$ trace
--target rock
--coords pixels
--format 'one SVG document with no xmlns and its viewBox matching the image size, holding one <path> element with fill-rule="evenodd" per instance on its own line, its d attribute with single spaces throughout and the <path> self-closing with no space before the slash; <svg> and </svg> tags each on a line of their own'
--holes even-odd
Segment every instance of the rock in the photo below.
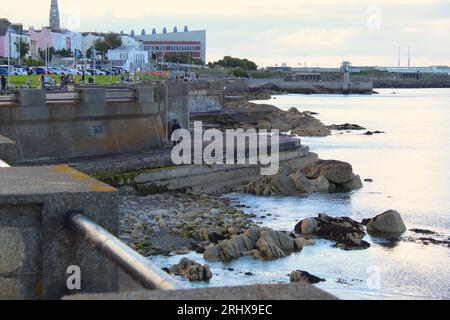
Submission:
<svg viewBox="0 0 450 320">
<path fill-rule="evenodd" d="M 203 255 L 204 259 L 210 261 L 219 261 L 221 260 L 220 255 L 219 248 L 217 245 L 211 244 L 210 245 L 206 247 L 204 252 Z"/>
<path fill-rule="evenodd" d="M 301 242 L 291 237 L 286 233 L 277 231 L 267 228 L 255 228 L 257 227 L 249 229 L 242 234 L 232 236 L 230 239 L 221 241 L 216 245 L 211 244 L 205 248 L 205 251 L 203 255 L 206 260 L 213 261 L 230 261 L 239 257 L 252 255 L 256 259 L 260 259 L 269 260 L 283 257 L 294 251 L 300 251 L 303 246 L 301 246 Z"/>
<path fill-rule="evenodd" d="M 362 240 L 366 234 L 363 225 L 347 217 L 339 217 L 341 218 L 330 217 L 325 214 L 319 214 L 318 218 L 309 218 L 301 220 L 295 227 L 295 231 L 299 233 L 313 235 L 330 240 L 336 241 L 335 246 L 346 250 L 365 249 L 371 246 L 370 244 Z"/>
<path fill-rule="evenodd" d="M 371 183 L 373 182 L 373 179 L 366 179 L 363 181 Z"/>
<path fill-rule="evenodd" d="M 299 271 L 293 271 L 290 276 L 290 281 L 293 283 L 302 283 L 315 284 L 326 281 L 325 279 L 322 279 L 311 274 L 305 271 L 297 270 Z"/>
<path fill-rule="evenodd" d="M 330 184 L 327 179 L 323 176 L 321 176 L 317 179 L 312 180 L 307 178 L 299 169 L 296 173 L 290 176 L 296 186 L 297 190 L 302 193 L 324 192 L 328 192 L 330 188 Z"/>
<path fill-rule="evenodd" d="M 272 127 L 271 123 L 265 120 L 260 120 L 257 124 L 256 128 L 259 130 L 271 130 L 272 128 Z"/>
<path fill-rule="evenodd" d="M 370 136 L 374 134 L 373 132 L 369 131 L 368 131 L 363 134 L 369 136 Z"/>
<path fill-rule="evenodd" d="M 305 245 L 307 245 L 304 243 L 306 243 L 305 239 L 301 238 L 297 238 L 295 239 L 294 240 L 294 250 L 297 252 L 302 251 Z"/>
<path fill-rule="evenodd" d="M 400 215 L 397 211 L 391 210 L 383 213 L 373 218 L 368 222 L 367 227 L 367 231 L 370 233 L 403 233 L 406 231 L 406 227 Z"/>
<path fill-rule="evenodd" d="M 261 234 L 260 238 L 256 243 L 256 247 L 258 251 L 260 257 L 265 260 L 271 260 L 283 257 L 287 256 L 286 255 L 276 244 L 272 237 L 270 235 L 268 231 L 262 231 Z"/>
<path fill-rule="evenodd" d="M 429 230 L 421 229 L 412 229 L 409 231 L 415 232 L 413 233 L 425 234 L 429 234 L 429 235 L 433 234 L 437 234 L 438 233 Z"/>
<path fill-rule="evenodd" d="M 344 184 L 352 181 L 355 177 L 352 167 L 349 163 L 333 160 L 319 160 L 308 165 L 300 171 L 309 179 L 316 179 L 323 175 L 329 182 L 337 184 Z"/>
<path fill-rule="evenodd" d="M 341 189 L 349 191 L 362 188 L 363 186 L 360 176 L 357 175 L 349 182 L 341 185 L 340 188 Z"/>
<path fill-rule="evenodd" d="M 209 241 L 213 243 L 217 243 L 218 241 L 226 239 L 225 238 L 225 237 L 219 233 L 216 232 L 208 229 L 206 228 L 201 228 L 199 231 L 199 235 L 201 236 L 203 240 Z"/>
<path fill-rule="evenodd" d="M 186 258 L 182 258 L 177 265 L 174 265 L 171 267 L 169 269 L 170 274 L 173 274 L 181 276 L 191 281 L 208 281 L 212 278 L 212 274 L 208 265 L 202 265 L 192 260 Z"/>
<path fill-rule="evenodd" d="M 276 122 L 272 122 L 271 128 L 272 130 L 276 129 L 280 131 L 281 132 L 287 132 L 291 130 L 292 128 L 292 126 L 288 123 L 280 121 L 274 121 Z"/>
<path fill-rule="evenodd" d="M 302 234 L 309 235 L 307 234 L 312 234 L 316 231 L 318 224 L 316 219 L 314 218 L 306 218 L 298 223 L 295 227 L 295 231 Z"/>
<path fill-rule="evenodd" d="M 301 113 L 297 108 L 293 107 L 292 107 L 285 112 L 290 115 L 300 116 L 301 114 Z"/>
<path fill-rule="evenodd" d="M 356 124 L 352 124 L 347 123 L 338 125 L 334 124 L 327 127 L 331 130 L 365 130 L 367 129 L 363 127 Z"/>
<path fill-rule="evenodd" d="M 266 196 L 282 194 L 285 195 L 294 195 L 299 193 L 294 182 L 290 177 L 283 174 L 279 174 L 274 176 L 265 176 L 258 179 L 243 187 L 243 192 L 247 193 Z"/>
</svg>

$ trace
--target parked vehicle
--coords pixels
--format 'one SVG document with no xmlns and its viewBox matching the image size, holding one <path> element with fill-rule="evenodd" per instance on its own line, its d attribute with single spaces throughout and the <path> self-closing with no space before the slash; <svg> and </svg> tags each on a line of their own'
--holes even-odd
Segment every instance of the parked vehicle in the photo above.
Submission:
<svg viewBox="0 0 450 320">
<path fill-rule="evenodd" d="M 21 67 L 17 67 L 16 69 L 16 66 L 13 70 L 14 75 L 28 75 L 27 71 L 23 68 Z"/>
<path fill-rule="evenodd" d="M 48 72 L 47 71 L 45 67 L 36 67 L 32 69 L 33 74 L 38 75 L 44 75 Z"/>
<path fill-rule="evenodd" d="M 8 74 L 8 70 L 3 68 L 0 68 L 0 75 L 7 75 Z"/>
</svg>

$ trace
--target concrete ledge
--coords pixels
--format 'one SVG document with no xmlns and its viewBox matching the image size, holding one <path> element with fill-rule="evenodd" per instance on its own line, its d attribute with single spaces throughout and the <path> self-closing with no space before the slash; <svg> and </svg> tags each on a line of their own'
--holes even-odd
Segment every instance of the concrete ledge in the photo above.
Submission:
<svg viewBox="0 0 450 320">
<path fill-rule="evenodd" d="M 62 299 L 66 300 L 192 300 L 196 301 L 209 300 L 231 300 L 235 301 L 244 300 L 258 301 L 271 300 L 338 300 L 332 295 L 310 285 L 296 284 L 277 284 L 275 285 L 260 285 L 236 287 L 207 288 L 201 289 L 170 291 L 148 291 L 128 292 L 113 294 L 79 295 L 67 296 Z"/>
<path fill-rule="evenodd" d="M 118 292 L 118 270 L 108 259 L 88 245 L 88 243 L 75 234 L 66 229 L 66 218 L 69 213 L 76 212 L 82 213 L 112 233 L 118 234 L 118 196 L 115 189 L 77 171 L 64 166 L 52 167 L 16 167 L 0 168 L 0 299 L 58 299 L 72 292 L 67 287 L 67 267 L 72 266 L 79 266 L 82 274 L 81 292 Z"/>
<path fill-rule="evenodd" d="M 81 103 L 85 105 L 91 105 L 106 104 L 106 88 L 84 88 L 80 89 L 81 93 L 80 97 L 81 99 Z"/>
<path fill-rule="evenodd" d="M 46 105 L 46 92 L 45 90 L 37 89 L 22 89 L 19 91 L 18 98 L 18 106 L 21 107 L 37 107 L 35 106 L 41 107 Z"/>
</svg>

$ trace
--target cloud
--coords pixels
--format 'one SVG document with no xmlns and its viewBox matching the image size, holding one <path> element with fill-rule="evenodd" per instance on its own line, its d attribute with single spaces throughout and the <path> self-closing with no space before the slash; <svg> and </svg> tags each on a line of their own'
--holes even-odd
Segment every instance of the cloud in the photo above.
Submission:
<svg viewBox="0 0 450 320">
<path fill-rule="evenodd" d="M 128 32 L 132 29 L 138 32 L 143 28 L 149 31 L 155 26 L 159 31 L 165 26 L 170 29 L 175 25 L 181 28 L 185 25 L 189 25 L 190 29 L 207 29 L 208 60 L 213 60 L 228 54 L 254 59 L 257 63 L 267 65 L 285 62 L 295 65 L 307 54 L 312 63 L 328 66 L 337 66 L 343 58 L 355 60 L 354 64 L 395 64 L 397 47 L 412 46 L 415 60 L 425 64 L 450 64 L 450 57 L 446 54 L 450 49 L 447 32 L 450 28 L 450 0 L 276 0 L 214 0 L 178 0 L 164 1 L 130 0 L 125 2 L 116 0 L 59 0 L 63 26 L 72 21 L 79 21 L 80 29 L 84 31 L 123 31 Z M 14 6 L 4 1 L 0 2 L 0 13 L 12 21 L 40 27 L 47 24 L 50 0 L 22 0 L 22 6 Z M 73 12 L 79 12 L 80 20 L 74 19 Z"/>
</svg>

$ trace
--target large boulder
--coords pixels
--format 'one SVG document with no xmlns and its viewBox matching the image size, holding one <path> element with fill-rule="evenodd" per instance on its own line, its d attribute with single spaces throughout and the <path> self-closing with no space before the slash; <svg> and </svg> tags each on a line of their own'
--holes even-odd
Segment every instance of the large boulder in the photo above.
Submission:
<svg viewBox="0 0 450 320">
<path fill-rule="evenodd" d="M 221 241 L 216 245 L 212 244 L 205 248 L 204 258 L 209 261 L 230 261 L 238 258 L 242 256 L 248 256 L 252 255 L 255 259 L 260 259 L 269 260 L 284 257 L 294 251 L 301 251 L 306 242 L 302 239 L 292 237 L 285 232 L 275 231 L 269 228 L 259 228 L 255 227 L 249 229 L 242 234 L 232 236 L 230 239 Z"/>
<path fill-rule="evenodd" d="M 370 233 L 393 233 L 400 234 L 406 232 L 406 227 L 403 221 L 401 216 L 398 212 L 393 210 L 388 211 L 383 213 L 371 219 L 367 224 L 367 231 Z"/>
<path fill-rule="evenodd" d="M 316 179 L 323 175 L 330 182 L 337 184 L 345 184 L 351 182 L 355 178 L 352 167 L 349 163 L 344 162 L 335 160 L 318 160 L 308 165 L 300 171 L 309 179 Z"/>
</svg>

